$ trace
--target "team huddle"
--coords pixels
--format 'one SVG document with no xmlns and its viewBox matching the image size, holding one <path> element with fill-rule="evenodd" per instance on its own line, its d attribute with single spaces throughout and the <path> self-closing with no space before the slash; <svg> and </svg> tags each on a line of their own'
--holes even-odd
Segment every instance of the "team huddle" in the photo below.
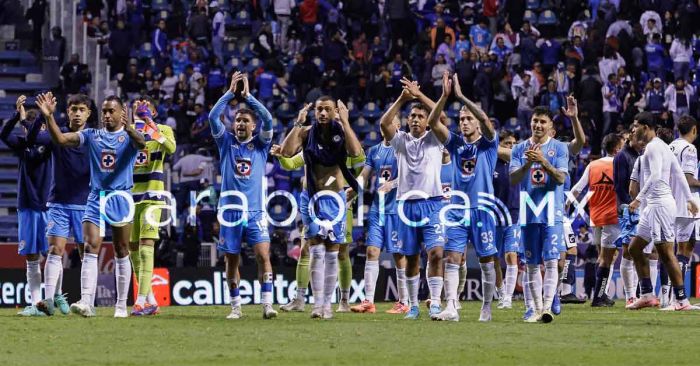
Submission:
<svg viewBox="0 0 700 366">
<path fill-rule="evenodd" d="M 570 97 L 561 113 L 573 123 L 574 139 L 567 143 L 556 139 L 552 111 L 542 106 L 534 109 L 530 124 L 531 136 L 519 143 L 508 130 L 497 132 L 488 115 L 462 93 L 457 77 L 443 73 L 441 98 L 434 102 L 424 95 L 416 82 L 404 78 L 402 92 L 379 120 L 383 141 L 365 151 L 351 127 L 347 106 L 326 96 L 304 106 L 281 145 L 273 145 L 273 117 L 250 92 L 247 76 L 236 71 L 229 88 L 209 112 L 209 124 L 219 152 L 222 181 L 218 216 L 221 228 L 217 249 L 225 254 L 232 320 L 242 317 L 238 270 L 242 243 L 253 247 L 261 286 L 263 319 L 279 315 L 272 307 L 273 281 L 264 183 L 268 155 L 278 159 L 283 169 L 306 169 L 299 208 L 303 224 L 302 250 L 297 266 L 297 297 L 280 310 L 304 311 L 307 288 L 310 284 L 314 301 L 311 318 L 332 319 L 332 298 L 340 287 L 339 312 L 376 313 L 374 301 L 381 250 L 394 255 L 399 299 L 388 312 L 416 320 L 421 315 L 418 299 L 422 252 L 426 253 L 425 274 L 430 294 L 427 304 L 431 320 L 459 321 L 466 274 L 466 245 L 471 242 L 480 262 L 483 301 L 478 321 L 491 321 L 494 300 L 499 308 L 511 308 L 521 260 L 524 264 L 525 322 L 551 322 L 561 311 L 561 302 L 582 302 L 573 292 L 576 242 L 570 223 L 576 215 L 588 216 L 583 208 L 587 204 L 600 251 L 592 307 L 614 305 L 607 293 L 617 248 L 622 248 L 621 271 L 628 310 L 660 305 L 655 293 L 657 257 L 662 261 L 662 310 L 694 310 L 685 293 L 683 280 L 693 247 L 690 240 L 697 222 L 698 157 L 693 143 L 697 135 L 697 122 L 687 115 L 677 123 L 681 137 L 669 145 L 657 137 L 653 116 L 643 112 L 637 115 L 628 141 L 613 133 L 602 140 L 606 156 L 590 163 L 579 182 L 570 189 L 569 158 L 577 155 L 586 142 L 574 97 Z M 26 137 L 15 142 L 25 150 L 19 170 L 42 171 L 42 181 L 20 182 L 20 254 L 27 258 L 27 278 L 33 304 L 19 314 L 27 316 L 53 315 L 57 311 L 94 317 L 98 262 L 105 222 L 112 228 L 117 296 L 114 317 L 128 317 L 127 298 L 133 270 L 139 286 L 131 316 L 157 315 L 159 308 L 150 286 L 165 187 L 163 167 L 166 156 L 175 152 L 176 145 L 171 128 L 155 123 L 156 107 L 148 97 L 135 100 L 130 113 L 119 97 L 107 97 L 101 107 L 101 129 L 84 128 L 90 113 L 88 97 L 76 95 L 67 100 L 68 127 L 59 127 L 54 118 L 57 101 L 50 92 L 37 96 L 37 104 L 46 122 L 46 132 L 38 121 L 26 128 Z M 351 308 L 348 302 L 352 277 L 348 246 L 352 241 L 353 201 L 362 199 L 365 186 L 372 183 L 374 194 L 368 215 L 366 264 L 364 270 L 365 300 Z M 69 307 L 61 290 L 63 252 L 71 234 L 81 249 L 81 299 Z M 460 104 L 459 133 L 449 131 L 443 110 L 452 93 Z M 249 107 L 237 110 L 230 132 L 220 120 L 225 107 L 237 96 Z M 40 255 L 48 252 L 44 272 L 45 298 L 41 300 Z M 20 97 L 13 125 L 22 118 L 24 97 Z M 400 115 L 408 103 L 408 116 L 403 123 Z"/>
</svg>

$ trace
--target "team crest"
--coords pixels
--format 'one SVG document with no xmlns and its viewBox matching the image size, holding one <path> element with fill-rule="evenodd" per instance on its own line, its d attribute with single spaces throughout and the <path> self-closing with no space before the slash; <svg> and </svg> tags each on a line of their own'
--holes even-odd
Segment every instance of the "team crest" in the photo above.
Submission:
<svg viewBox="0 0 700 366">
<path fill-rule="evenodd" d="M 112 171 L 116 164 L 117 159 L 116 158 L 116 150 L 103 150 L 101 153 L 100 163 L 100 167 L 102 171 Z"/>
<path fill-rule="evenodd" d="M 536 186 L 540 186 L 545 184 L 546 180 L 546 175 L 545 171 L 541 168 L 535 168 L 530 170 L 531 185 Z"/>
<path fill-rule="evenodd" d="M 384 179 L 385 182 L 390 180 L 392 175 L 392 171 L 391 166 L 382 166 L 379 173 L 379 177 Z"/>
<path fill-rule="evenodd" d="M 236 164 L 235 168 L 236 170 L 236 174 L 238 177 L 249 178 L 252 171 L 252 165 L 250 160 L 243 159 L 239 158 L 236 159 Z"/>
<path fill-rule="evenodd" d="M 462 158 L 461 165 L 462 170 L 462 174 L 467 175 L 473 175 L 475 171 L 476 163 L 476 157 L 472 157 L 474 158 L 467 158 L 469 159 Z"/>
<path fill-rule="evenodd" d="M 333 135 L 333 140 L 335 143 L 339 143 L 341 141 L 341 137 L 339 135 L 335 135 L 334 137 Z"/>
<path fill-rule="evenodd" d="M 148 164 L 149 162 L 149 155 L 148 150 L 144 149 L 145 150 L 139 150 L 136 157 L 135 166 L 144 166 Z"/>
<path fill-rule="evenodd" d="M 254 150 L 254 146 L 253 143 L 248 143 L 247 145 L 247 149 L 251 151 Z"/>
<path fill-rule="evenodd" d="M 123 143 L 125 140 L 125 136 L 121 135 L 117 138 L 117 139 L 119 143 Z"/>
<path fill-rule="evenodd" d="M 553 150 L 548 150 L 547 155 L 550 157 L 554 157 L 555 155 L 555 151 Z"/>
</svg>

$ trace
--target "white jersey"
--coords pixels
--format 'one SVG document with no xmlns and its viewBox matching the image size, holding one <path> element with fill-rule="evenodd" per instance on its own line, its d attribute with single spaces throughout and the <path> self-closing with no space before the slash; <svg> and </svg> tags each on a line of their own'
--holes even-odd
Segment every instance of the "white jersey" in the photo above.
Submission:
<svg viewBox="0 0 700 366">
<path fill-rule="evenodd" d="M 637 182 L 640 187 L 640 189 L 643 184 L 643 177 L 641 177 L 639 173 L 640 169 L 641 159 L 637 158 L 634 164 L 634 165 L 630 178 L 631 181 L 633 181 Z M 639 207 L 638 212 L 642 212 L 646 206 L 646 201 L 644 198 L 640 197 L 638 199 L 640 203 Z"/>
<path fill-rule="evenodd" d="M 394 149 L 397 157 L 398 181 L 397 200 L 402 198 L 415 199 L 419 198 L 442 197 L 442 184 L 440 179 L 444 146 L 435 135 L 433 131 L 428 131 L 419 138 L 415 138 L 410 134 L 403 131 L 398 131 L 390 142 Z M 409 197 L 403 197 L 405 193 L 416 190 L 423 192 L 428 196 L 413 195 Z"/>
<path fill-rule="evenodd" d="M 697 152 L 695 146 L 690 143 L 686 140 L 682 138 L 678 138 L 672 142 L 669 146 L 678 161 L 683 174 L 691 174 L 696 180 L 698 176 L 697 172 L 698 164 Z M 687 197 L 683 196 L 683 189 L 681 186 L 682 183 L 687 181 L 684 176 L 683 180 L 672 179 L 671 184 L 673 194 L 676 200 L 677 212 L 677 217 L 689 218 L 694 217 L 687 211 L 687 202 L 689 199 L 698 197 L 698 193 L 694 192 L 691 197 Z"/>
<path fill-rule="evenodd" d="M 647 206 L 658 205 L 666 205 L 671 201 L 676 205 L 671 187 L 671 183 L 672 179 L 678 179 L 681 190 L 685 197 L 691 197 L 691 192 L 684 175 L 677 160 L 668 145 L 656 136 L 647 145 L 643 154 L 640 158 L 640 176 L 644 181 L 644 185 L 640 184 L 640 191 L 637 197 L 638 200 L 642 198 L 646 199 Z"/>
</svg>

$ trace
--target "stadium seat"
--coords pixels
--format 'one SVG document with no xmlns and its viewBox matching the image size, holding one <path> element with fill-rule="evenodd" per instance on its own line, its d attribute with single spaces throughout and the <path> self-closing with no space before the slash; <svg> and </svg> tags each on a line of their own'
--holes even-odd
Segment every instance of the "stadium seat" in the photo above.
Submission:
<svg viewBox="0 0 700 366">
<path fill-rule="evenodd" d="M 17 184 L 7 183 L 9 184 L 0 184 L 0 194 L 16 194 L 17 192 Z"/>
<path fill-rule="evenodd" d="M 352 128 L 355 132 L 356 134 L 360 135 L 364 135 L 368 133 L 372 128 L 371 124 L 364 118 L 362 117 L 357 118 L 352 124 Z"/>
<path fill-rule="evenodd" d="M 538 17 L 536 13 L 534 11 L 530 10 L 526 10 L 523 17 L 523 20 L 528 22 L 533 25 L 536 25 L 538 21 Z"/>
<path fill-rule="evenodd" d="M 459 117 L 459 113 L 461 106 L 462 105 L 458 102 L 456 101 L 451 104 L 450 105 L 445 112 L 446 112 L 447 116 L 452 119 L 458 119 Z"/>
<path fill-rule="evenodd" d="M 6 166 L 17 167 L 19 163 L 19 159 L 17 157 L 13 156 L 3 156 L 1 157 L 0 158 L 0 166 Z"/>
<path fill-rule="evenodd" d="M 318 69 L 322 72 L 326 71 L 325 70 L 325 65 L 321 59 L 322 58 L 316 57 L 311 61 L 318 67 Z"/>
<path fill-rule="evenodd" d="M 223 49 L 223 53 L 224 59 L 228 59 L 234 57 L 240 57 L 240 51 L 236 43 L 232 41 L 230 41 L 225 43 Z"/>
<path fill-rule="evenodd" d="M 374 102 L 368 102 L 363 108 L 361 112 L 362 116 L 367 119 L 371 120 L 375 120 L 382 116 L 382 112 L 377 106 Z"/>
<path fill-rule="evenodd" d="M 252 43 L 250 44 L 246 44 L 243 48 L 241 53 L 241 57 L 246 60 L 249 60 L 257 56 L 255 54 L 252 50 Z"/>
<path fill-rule="evenodd" d="M 237 13 L 236 14 L 233 21 L 233 27 L 237 29 L 243 29 L 250 28 L 251 26 L 251 17 L 247 10 L 242 10 Z"/>
<path fill-rule="evenodd" d="M 353 121 L 360 117 L 360 112 L 356 107 L 355 102 L 351 100 L 346 103 L 349 113 L 349 117 L 351 121 Z M 14 106 L 11 107 L 14 108 Z"/>
<path fill-rule="evenodd" d="M 540 14 L 538 21 L 538 25 L 556 25 L 557 23 L 557 18 L 555 14 L 552 10 L 546 10 Z"/>
<path fill-rule="evenodd" d="M 263 65 L 261 60 L 257 58 L 252 58 L 248 63 L 246 67 L 246 71 L 250 73 L 254 73 L 257 69 L 262 67 Z"/>
<path fill-rule="evenodd" d="M 18 216 L 16 215 L 3 215 L 5 216 L 0 216 L 0 224 L 12 224 L 14 225 L 18 223 Z M 15 188 L 16 190 L 16 186 L 14 186 Z"/>
<path fill-rule="evenodd" d="M 242 70 L 243 66 L 239 58 L 233 57 L 235 58 L 232 58 L 226 63 L 225 68 L 227 73 L 230 73 L 235 70 Z"/>
<path fill-rule="evenodd" d="M 272 124 L 273 129 L 273 133 L 278 134 L 282 133 L 284 131 L 285 127 L 277 118 L 273 117 Z"/>
<path fill-rule="evenodd" d="M 152 46 L 150 42 L 146 42 L 144 43 L 143 43 L 139 50 L 139 55 L 138 53 L 139 58 L 144 59 L 154 58 Z"/>
<path fill-rule="evenodd" d="M 541 0 L 539 7 L 542 10 L 546 10 L 553 9 L 554 7 L 554 5 L 551 0 Z"/>
<path fill-rule="evenodd" d="M 169 16 L 169 11 L 167 10 L 161 10 L 155 14 L 157 14 L 157 17 L 155 17 L 159 20 L 167 20 Z"/>
<path fill-rule="evenodd" d="M 170 11 L 171 7 L 168 1 L 169 0 L 152 0 L 152 10 L 156 11 L 160 11 L 165 10 Z"/>
<path fill-rule="evenodd" d="M 275 115 L 283 121 L 287 122 L 295 118 L 296 117 L 296 113 L 295 111 L 291 109 L 291 105 L 287 102 L 282 102 L 277 108 L 275 112 Z"/>
<path fill-rule="evenodd" d="M 527 0 L 526 5 L 526 9 L 529 10 L 535 10 L 539 9 L 540 5 L 540 1 L 538 0 Z"/>
<path fill-rule="evenodd" d="M 366 136 L 363 141 L 363 144 L 365 148 L 366 149 L 379 143 L 382 139 L 381 134 L 375 131 L 370 131 Z"/>
</svg>

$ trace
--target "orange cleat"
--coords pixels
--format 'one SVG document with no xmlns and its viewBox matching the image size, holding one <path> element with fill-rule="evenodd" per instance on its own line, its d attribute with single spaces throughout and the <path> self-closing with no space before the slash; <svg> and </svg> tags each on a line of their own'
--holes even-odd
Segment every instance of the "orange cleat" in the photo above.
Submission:
<svg viewBox="0 0 700 366">
<path fill-rule="evenodd" d="M 376 308 L 374 303 L 369 302 L 368 300 L 365 300 L 360 303 L 362 304 L 356 305 L 351 307 L 351 311 L 357 313 L 374 313 L 376 312 Z"/>
<path fill-rule="evenodd" d="M 392 308 L 386 311 L 386 313 L 391 314 L 403 314 L 407 313 L 410 309 L 408 306 L 398 301 L 397 301 Z"/>
</svg>

